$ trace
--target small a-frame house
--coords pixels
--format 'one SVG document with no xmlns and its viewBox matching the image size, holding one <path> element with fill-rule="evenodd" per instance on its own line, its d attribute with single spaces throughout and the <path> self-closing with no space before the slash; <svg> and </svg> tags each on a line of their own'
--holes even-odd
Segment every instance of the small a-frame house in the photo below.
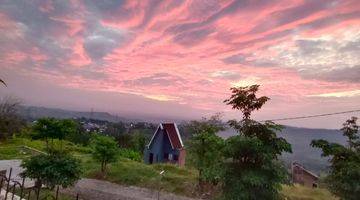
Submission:
<svg viewBox="0 0 360 200">
<path fill-rule="evenodd" d="M 315 174 L 312 172 L 308 170 L 303 166 L 297 162 L 293 162 L 292 165 L 292 179 L 293 183 L 295 183 L 303 185 L 309 187 L 318 187 L 319 177 Z"/>
<path fill-rule="evenodd" d="M 149 143 L 145 149 L 144 156 L 144 162 L 148 164 L 159 163 L 172 163 L 177 164 L 180 166 L 185 166 L 185 160 L 186 152 L 178 129 L 176 123 L 161 123 L 158 127 Z"/>
</svg>

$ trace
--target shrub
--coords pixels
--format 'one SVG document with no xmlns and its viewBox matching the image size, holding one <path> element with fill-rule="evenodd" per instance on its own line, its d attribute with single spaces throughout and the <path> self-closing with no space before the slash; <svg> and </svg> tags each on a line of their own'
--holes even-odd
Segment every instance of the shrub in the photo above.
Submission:
<svg viewBox="0 0 360 200">
<path fill-rule="evenodd" d="M 54 152 L 54 151 L 50 154 L 41 154 L 30 158 L 23 161 L 21 165 L 25 170 L 22 174 L 23 177 L 25 177 L 37 180 L 37 186 L 44 184 L 49 187 L 53 188 L 57 185 L 64 187 L 72 186 L 76 181 L 80 179 L 81 172 L 80 165 L 80 161 L 74 158 L 70 155 L 63 152 Z"/>
<path fill-rule="evenodd" d="M 101 163 L 101 172 L 105 172 L 107 164 L 111 162 L 115 162 L 117 160 L 118 150 L 119 150 L 116 142 L 113 137 L 106 136 L 100 135 L 94 135 L 91 141 L 92 152 L 93 158 Z"/>
<path fill-rule="evenodd" d="M 137 151 L 132 150 L 130 149 L 126 149 L 124 148 L 120 150 L 120 156 L 124 158 L 127 158 L 131 160 L 140 162 L 142 161 L 142 157 L 140 153 Z"/>
</svg>

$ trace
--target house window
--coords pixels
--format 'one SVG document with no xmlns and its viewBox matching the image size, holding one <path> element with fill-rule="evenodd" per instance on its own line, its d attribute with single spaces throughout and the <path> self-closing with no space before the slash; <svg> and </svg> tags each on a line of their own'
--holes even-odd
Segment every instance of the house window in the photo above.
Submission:
<svg viewBox="0 0 360 200">
<path fill-rule="evenodd" d="M 173 154 L 169 154 L 169 159 L 170 161 L 173 160 Z"/>
</svg>

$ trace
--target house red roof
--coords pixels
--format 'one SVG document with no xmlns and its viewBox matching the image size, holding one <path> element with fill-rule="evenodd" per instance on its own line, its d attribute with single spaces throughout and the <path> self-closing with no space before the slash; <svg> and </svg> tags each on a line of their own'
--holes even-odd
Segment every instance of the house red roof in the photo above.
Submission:
<svg viewBox="0 0 360 200">
<path fill-rule="evenodd" d="M 168 135 L 173 148 L 176 149 L 182 148 L 183 146 L 180 134 L 175 123 L 163 123 L 162 125 L 165 130 L 166 131 Z"/>
<path fill-rule="evenodd" d="M 163 130 L 167 135 L 170 141 L 171 145 L 173 149 L 180 149 L 184 146 L 178 129 L 176 124 L 174 123 L 161 123 L 156 131 L 153 136 L 151 140 L 148 145 L 149 146 L 151 145 L 159 129 Z"/>
</svg>

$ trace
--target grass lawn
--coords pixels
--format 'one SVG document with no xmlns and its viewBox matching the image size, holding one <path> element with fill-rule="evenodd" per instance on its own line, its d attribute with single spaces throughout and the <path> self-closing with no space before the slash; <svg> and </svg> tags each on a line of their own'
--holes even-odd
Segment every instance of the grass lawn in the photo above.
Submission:
<svg viewBox="0 0 360 200">
<path fill-rule="evenodd" d="M 35 149 L 42 150 L 43 150 L 45 146 L 44 142 L 40 141 L 32 141 L 28 139 L 22 138 L 13 138 L 15 139 L 10 139 L 6 141 L 0 141 L 0 160 L 15 159 L 23 159 L 23 158 L 31 156 L 31 152 L 23 151 L 20 146 L 27 146 Z"/>
<path fill-rule="evenodd" d="M 124 185 L 133 185 L 152 189 L 156 190 L 160 188 L 164 191 L 188 196 L 192 196 L 196 191 L 197 171 L 192 169 L 184 168 L 180 168 L 176 166 L 168 164 L 164 164 L 146 165 L 142 163 L 123 158 L 119 158 L 117 162 L 113 163 L 108 166 L 108 172 L 103 176 L 99 171 L 101 165 L 93 161 L 90 156 L 88 157 L 82 157 L 84 173 L 85 177 L 101 179 Z M 162 177 L 160 173 L 163 169 L 165 172 Z"/>
<path fill-rule="evenodd" d="M 328 190 L 321 188 L 310 188 L 295 184 L 296 185 L 292 186 L 284 185 L 281 192 L 287 199 L 294 200 L 337 200 L 339 199 L 332 195 L 331 194 Z"/>
<path fill-rule="evenodd" d="M 27 157 L 30 157 L 32 152 L 28 150 L 22 148 L 22 146 L 26 146 L 41 151 L 45 151 L 46 145 L 44 141 L 37 140 L 33 140 L 26 138 L 14 138 L 6 141 L 0 141 L 0 160 L 17 159 L 23 159 Z M 67 150 L 71 152 L 76 155 L 80 155 L 90 153 L 90 149 L 86 147 L 83 147 L 79 146 L 67 141 L 63 141 L 62 145 L 58 140 L 54 140 L 53 143 L 56 146 L 61 146 L 61 145 Z"/>
<path fill-rule="evenodd" d="M 83 177 L 100 179 L 124 185 L 133 185 L 152 189 L 156 190 L 160 188 L 163 191 L 192 197 L 196 195 L 197 172 L 195 169 L 185 168 L 180 168 L 174 165 L 166 164 L 161 164 L 147 165 L 140 162 L 134 161 L 124 158 L 119 157 L 118 161 L 108 165 L 108 171 L 106 175 L 100 174 L 100 164 L 92 159 L 90 148 L 74 145 L 73 143 L 64 141 L 62 146 L 81 161 L 83 170 Z M 16 138 L 0 143 L 0 160 L 9 159 L 22 159 L 31 156 L 31 153 L 21 149 L 21 146 L 28 146 L 43 151 L 45 150 L 45 142 L 37 140 L 32 140 L 24 138 Z M 317 189 L 309 188 L 297 185 L 291 186 L 284 185 L 281 192 L 286 199 L 295 200 L 337 200 L 325 189 Z M 165 172 L 163 176 L 159 174 L 163 169 Z M 55 145 L 60 145 L 58 141 L 55 141 Z"/>
</svg>

